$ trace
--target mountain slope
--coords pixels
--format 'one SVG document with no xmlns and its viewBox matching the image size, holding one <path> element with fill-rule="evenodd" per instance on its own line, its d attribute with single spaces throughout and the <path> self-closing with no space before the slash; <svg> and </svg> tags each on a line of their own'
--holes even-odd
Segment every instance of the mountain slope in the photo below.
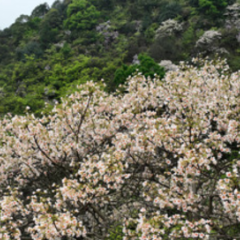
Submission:
<svg viewBox="0 0 240 240">
<path fill-rule="evenodd" d="M 165 71 L 157 64 L 162 60 L 170 60 L 176 63 L 198 56 L 208 56 L 213 58 L 217 54 L 227 58 L 232 70 L 239 70 L 240 36 L 240 6 L 237 1 L 217 0 L 186 0 L 176 1 L 154 0 L 126 0 L 122 1 L 112 0 L 66 0 L 62 1 L 58 0 L 50 7 L 46 4 L 41 4 L 33 10 L 31 16 L 22 15 L 8 28 L 0 31 L 0 115 L 9 112 L 16 114 L 23 114 L 27 105 L 34 113 L 41 114 L 46 102 L 51 104 L 75 90 L 75 86 L 90 80 L 99 81 L 103 78 L 107 85 L 107 91 L 114 91 L 123 81 L 130 74 L 135 72 L 139 68 L 146 76 L 153 76 L 153 70 L 162 77 Z M 136 56 L 140 56 L 141 60 Z"/>
</svg>

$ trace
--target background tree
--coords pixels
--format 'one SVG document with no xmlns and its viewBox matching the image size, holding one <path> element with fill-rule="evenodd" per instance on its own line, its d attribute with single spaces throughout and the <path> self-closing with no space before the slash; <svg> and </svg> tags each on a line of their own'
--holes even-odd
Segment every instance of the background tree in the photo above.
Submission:
<svg viewBox="0 0 240 240">
<path fill-rule="evenodd" d="M 95 6 L 90 3 L 89 1 L 83 0 L 73 0 L 71 4 L 70 3 L 67 10 L 67 14 L 68 18 L 65 22 L 65 25 L 68 29 L 76 31 L 83 30 L 91 30 L 97 24 L 98 18 L 100 15 L 99 11 L 96 10 Z"/>
<path fill-rule="evenodd" d="M 157 76 L 161 78 L 164 76 L 164 69 L 158 64 L 152 58 L 145 54 L 142 54 L 138 56 L 139 64 L 126 65 L 122 65 L 122 67 L 116 70 L 115 74 L 114 75 L 114 79 L 112 84 L 109 84 L 111 87 L 110 91 L 116 89 L 119 84 L 123 84 L 126 82 L 127 78 L 134 75 L 138 72 L 142 73 L 147 79 L 147 77 L 154 78 L 155 75 L 159 75 Z"/>
<path fill-rule="evenodd" d="M 206 15 L 210 17 L 214 17 L 218 16 L 223 13 L 228 3 L 227 4 L 227 0 L 199 0 L 198 5 L 199 3 L 199 11 L 204 13 Z"/>
<path fill-rule="evenodd" d="M 60 27 L 61 29 L 61 24 L 62 22 L 60 14 L 59 14 L 58 10 L 57 10 L 53 8 L 48 12 L 42 21 L 39 27 L 40 39 L 42 46 L 46 48 L 50 43 L 54 43 L 57 41 L 57 37 L 59 33 Z"/>
<path fill-rule="evenodd" d="M 45 14 L 47 14 L 50 9 L 49 5 L 46 3 L 44 3 L 39 5 L 32 11 L 31 16 L 32 17 L 38 17 L 43 18 Z"/>
<path fill-rule="evenodd" d="M 37 58 L 41 57 L 43 54 L 43 50 L 41 48 L 40 44 L 37 42 L 30 42 L 22 48 L 18 48 L 16 51 L 17 57 L 19 60 L 24 60 L 26 55 L 29 56 L 33 55 Z"/>
</svg>

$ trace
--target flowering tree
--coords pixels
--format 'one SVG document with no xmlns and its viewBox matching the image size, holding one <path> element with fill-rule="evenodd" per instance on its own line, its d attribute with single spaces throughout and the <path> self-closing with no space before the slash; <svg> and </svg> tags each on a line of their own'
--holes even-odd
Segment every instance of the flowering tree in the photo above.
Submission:
<svg viewBox="0 0 240 240">
<path fill-rule="evenodd" d="M 0 124 L 0 211 L 0 236 L 1 240 L 14 239 L 54 240 L 107 239 L 141 240 L 180 239 L 240 239 L 239 227 L 240 223 L 240 163 L 239 154 L 240 130 L 240 104 L 240 80 L 238 72 L 228 76 L 226 63 L 202 62 L 202 67 L 183 65 L 176 71 L 167 73 L 165 78 L 161 82 L 158 78 L 151 80 L 139 75 L 129 79 L 125 94 L 110 95 L 101 90 L 101 86 L 89 82 L 60 105 L 55 107 L 50 115 L 39 119 L 29 114 L 25 116 L 5 117 Z"/>
</svg>

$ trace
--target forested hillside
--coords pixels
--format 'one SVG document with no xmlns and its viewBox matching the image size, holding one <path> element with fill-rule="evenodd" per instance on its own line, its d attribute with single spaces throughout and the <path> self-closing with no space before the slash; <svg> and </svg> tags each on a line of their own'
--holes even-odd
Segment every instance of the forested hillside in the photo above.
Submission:
<svg viewBox="0 0 240 240">
<path fill-rule="evenodd" d="M 0 240 L 229 240 L 240 239 L 240 70 L 240 1 L 218 0 L 64 0 L 55 2 L 51 7 L 46 4 L 37 5 L 30 16 L 21 15 L 9 28 L 0 31 Z"/>
<path fill-rule="evenodd" d="M 153 77 L 154 73 L 162 77 L 165 71 L 158 64 L 163 60 L 170 60 L 175 64 L 190 59 L 195 56 L 206 56 L 213 57 L 217 54 L 227 59 L 232 70 L 238 70 L 240 66 L 240 2 L 232 0 L 180 0 L 176 1 L 158 0 L 57 0 L 51 7 L 46 4 L 42 4 L 34 8 L 30 16 L 22 15 L 8 28 L 0 31 L 0 114 L 4 115 L 8 112 L 15 114 L 23 114 L 27 105 L 31 111 L 39 115 L 42 111 L 46 112 L 50 109 L 52 104 L 74 91 L 78 85 L 91 80 L 100 82 L 102 78 L 106 84 L 106 91 L 115 91 L 118 86 L 123 83 L 127 77 L 138 70 L 146 76 Z M 173 67 L 168 65 L 166 69 Z"/>
</svg>

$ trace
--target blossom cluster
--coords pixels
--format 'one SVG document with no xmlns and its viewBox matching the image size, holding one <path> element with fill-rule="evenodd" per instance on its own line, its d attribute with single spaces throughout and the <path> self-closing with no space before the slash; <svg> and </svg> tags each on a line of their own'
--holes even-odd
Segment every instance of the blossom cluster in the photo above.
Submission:
<svg viewBox="0 0 240 240">
<path fill-rule="evenodd" d="M 107 239 L 119 226 L 122 232 L 115 231 L 126 240 L 196 239 L 230 239 L 239 238 L 240 231 L 235 229 L 240 223 L 240 156 L 239 152 L 240 140 L 240 73 L 229 74 L 228 67 L 224 61 L 217 62 L 194 60 L 193 65 L 183 64 L 175 71 L 168 72 L 163 80 L 157 79 L 146 79 L 141 73 L 129 79 L 125 87 L 125 93 L 117 92 L 110 94 L 103 91 L 104 86 L 90 82 L 78 87 L 77 91 L 55 107 L 49 115 L 38 118 L 28 112 L 25 116 L 6 116 L 0 122 L 0 238 L 5 240 L 12 239 L 18 240 L 27 238 L 35 240 L 72 239 Z"/>
</svg>

